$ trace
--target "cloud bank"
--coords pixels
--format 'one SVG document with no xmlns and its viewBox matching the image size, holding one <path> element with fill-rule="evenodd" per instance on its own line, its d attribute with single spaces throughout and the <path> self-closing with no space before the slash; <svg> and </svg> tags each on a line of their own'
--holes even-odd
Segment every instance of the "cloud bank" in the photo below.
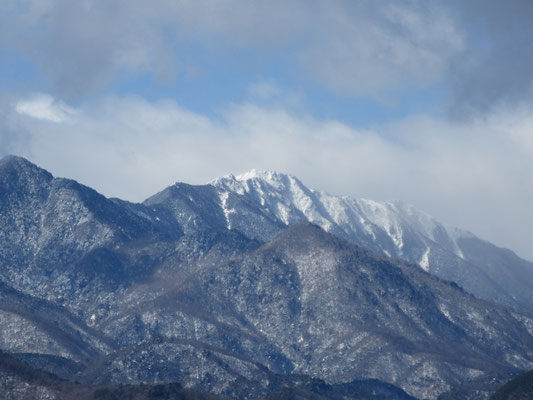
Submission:
<svg viewBox="0 0 533 400">
<path fill-rule="evenodd" d="M 516 249 L 523 255 L 533 259 L 528 233 L 533 220 L 529 199 L 533 198 L 533 183 L 529 177 L 533 167 L 533 143 L 530 133 L 533 126 L 533 115 L 526 113 L 501 114 L 490 119 L 459 123 L 425 116 L 414 117 L 368 130 L 359 130 L 337 121 L 318 120 L 308 115 L 290 112 L 275 106 L 260 106 L 254 103 L 236 104 L 226 109 L 220 119 L 215 120 L 180 107 L 172 99 L 151 103 L 137 97 L 110 97 L 75 111 L 77 118 L 57 123 L 16 111 L 25 100 L 15 106 L 10 117 L 14 129 L 29 135 L 23 143 L 11 143 L 10 150 L 27 157 L 55 173 L 76 179 L 108 195 L 139 201 L 177 181 L 201 184 L 228 173 L 240 173 L 253 168 L 293 173 L 309 186 L 336 194 L 385 200 L 399 198 L 426 210 L 445 222 L 471 230 L 499 244 Z"/>
</svg>

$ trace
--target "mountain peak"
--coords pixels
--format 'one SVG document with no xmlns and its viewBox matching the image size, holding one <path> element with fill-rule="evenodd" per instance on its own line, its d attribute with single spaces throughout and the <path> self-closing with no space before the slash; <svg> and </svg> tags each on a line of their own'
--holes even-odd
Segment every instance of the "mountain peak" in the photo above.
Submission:
<svg viewBox="0 0 533 400">
<path fill-rule="evenodd" d="M 236 192 L 242 194 L 252 191 L 257 192 L 258 196 L 262 197 L 267 193 L 286 193 L 296 189 L 300 191 L 309 191 L 297 178 L 291 175 L 272 171 L 264 171 L 253 169 L 249 171 L 238 175 L 231 174 L 210 182 L 211 185 L 223 190 Z"/>
<path fill-rule="evenodd" d="M 14 155 L 7 155 L 0 159 L 0 169 L 11 168 L 21 170 L 35 170 L 44 171 L 44 170 L 26 159 L 22 157 Z"/>
<path fill-rule="evenodd" d="M 226 175 L 216 179 L 208 183 L 215 186 L 222 184 L 234 183 L 238 182 L 241 183 L 251 181 L 263 181 L 269 183 L 275 183 L 291 181 L 298 181 L 297 178 L 292 175 L 278 172 L 270 170 L 259 170 L 254 168 L 246 172 L 237 175 L 231 174 Z"/>
<path fill-rule="evenodd" d="M 22 157 L 12 155 L 8 155 L 0 159 L 0 190 L 7 190 L 11 193 L 16 187 L 23 188 L 29 193 L 41 192 L 43 189 L 43 185 L 46 186 L 52 181 L 53 177 L 49 172 L 41 168 Z"/>
<path fill-rule="evenodd" d="M 292 175 L 281 173 L 274 171 L 270 171 L 253 169 L 237 176 L 234 178 L 239 181 L 245 181 L 254 179 L 258 179 L 268 181 L 279 180 L 285 178 L 294 178 Z"/>
</svg>

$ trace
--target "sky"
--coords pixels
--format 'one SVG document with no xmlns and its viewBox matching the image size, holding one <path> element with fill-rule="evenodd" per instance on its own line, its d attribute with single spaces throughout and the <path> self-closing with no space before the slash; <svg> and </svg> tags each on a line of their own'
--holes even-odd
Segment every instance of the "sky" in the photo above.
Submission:
<svg viewBox="0 0 533 400">
<path fill-rule="evenodd" d="M 178 181 L 201 185 L 228 173 L 240 174 L 253 168 L 293 174 L 309 187 L 333 194 L 380 200 L 400 199 L 426 211 L 444 223 L 466 229 L 499 246 L 507 247 L 533 261 L 533 3 L 529 0 L 395 0 L 95 0 L 0 0 L 0 155 L 20 155 L 59 176 L 75 179 L 109 196 L 138 202 Z"/>
</svg>

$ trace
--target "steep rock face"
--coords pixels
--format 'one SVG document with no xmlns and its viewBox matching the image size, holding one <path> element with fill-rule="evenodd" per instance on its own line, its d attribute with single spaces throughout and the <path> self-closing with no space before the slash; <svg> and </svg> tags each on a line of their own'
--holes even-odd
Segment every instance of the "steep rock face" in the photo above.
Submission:
<svg viewBox="0 0 533 400">
<path fill-rule="evenodd" d="M 147 200 L 145 204 L 167 209 L 184 210 L 183 203 L 194 204 L 194 213 L 181 211 L 180 222 L 191 221 L 203 227 L 225 227 L 241 232 L 250 238 L 267 241 L 287 227 L 303 221 L 311 222 L 320 226 L 325 230 L 379 254 L 402 259 L 415 263 L 435 275 L 455 282 L 477 296 L 511 306 L 524 311 L 533 312 L 533 263 L 521 259 L 508 250 L 498 248 L 466 231 L 444 225 L 425 213 L 399 201 L 384 202 L 335 196 L 309 189 L 293 176 L 271 172 L 259 172 L 254 170 L 242 175 L 223 177 L 205 186 L 200 187 L 178 184 Z"/>
</svg>

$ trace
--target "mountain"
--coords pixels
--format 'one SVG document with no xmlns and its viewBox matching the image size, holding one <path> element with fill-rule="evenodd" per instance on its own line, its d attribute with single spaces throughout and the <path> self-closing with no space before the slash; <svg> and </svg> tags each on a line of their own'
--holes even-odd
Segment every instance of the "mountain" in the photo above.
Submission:
<svg viewBox="0 0 533 400">
<path fill-rule="evenodd" d="M 94 302 L 89 296 L 96 286 L 106 291 L 120 289 L 124 283 L 150 273 L 152 247 L 164 246 L 182 234 L 177 225 L 167 226 L 165 215 L 155 215 L 148 209 L 140 205 L 130 206 L 123 202 L 110 200 L 91 189 L 71 180 L 56 178 L 24 159 L 11 156 L 0 160 L 0 226 L 4 227 L 0 231 L 0 261 L 5 267 L 0 270 L 0 278 L 11 286 L 34 296 L 51 300 L 59 304 L 66 304 L 77 313 L 86 314 Z M 142 262 L 136 264 L 132 259 L 134 254 L 145 251 Z M 90 281 L 91 290 L 86 289 Z"/>
<path fill-rule="evenodd" d="M 39 299 L 20 292 L 0 282 L 0 318 L 2 329 L 0 336 L 0 346 L 2 350 L 19 353 L 21 358 L 33 359 L 36 364 L 40 362 L 46 364 L 50 370 L 61 375 L 76 372 L 84 367 L 93 359 L 111 350 L 115 345 L 111 339 L 86 325 L 83 321 L 73 315 L 66 309 L 43 299 Z"/>
<path fill-rule="evenodd" d="M 425 398 L 446 390 L 468 377 L 472 378 L 527 367 L 530 363 L 531 333 L 526 322 L 509 310 L 476 299 L 452 284 L 437 279 L 415 266 L 376 256 L 328 233 L 313 225 L 304 224 L 288 229 L 260 248 L 226 264 L 204 270 L 176 293 L 176 298 L 186 298 L 200 308 L 211 309 L 218 319 L 231 317 L 236 312 L 257 332 L 273 343 L 294 366 L 293 372 L 318 376 L 330 382 L 348 381 L 355 376 L 376 378 L 399 385 L 415 396 Z M 514 349 L 513 356 L 501 348 Z"/>
<path fill-rule="evenodd" d="M 10 355 L 0 351 L 0 396 L 9 395 L 9 400 L 57 399 L 66 400 L 107 400 L 112 399 L 155 400 L 222 400 L 222 397 L 185 388 L 176 383 L 166 384 L 115 385 L 99 386 L 86 386 L 64 380 L 54 375 L 32 367 L 27 364 L 16 359 Z M 263 399 L 310 400 L 391 400 L 397 399 L 404 400 L 417 400 L 392 385 L 387 385 L 375 380 L 356 381 L 338 385 L 329 385 L 320 380 L 301 377 L 294 379 L 287 378 L 279 389 L 269 394 Z"/>
<path fill-rule="evenodd" d="M 529 400 L 533 399 L 533 371 L 528 371 L 527 373 L 519 375 L 520 376 L 514 378 L 498 389 L 494 395 L 489 400 Z"/>
<path fill-rule="evenodd" d="M 51 399 L 72 400 L 102 400 L 111 399 L 162 400 L 216 400 L 221 398 L 216 396 L 191 390 L 184 389 L 178 384 L 140 385 L 123 385 L 99 387 L 87 387 L 61 379 L 54 375 L 31 367 L 27 364 L 16 359 L 10 355 L 0 351 L 0 387 L 2 391 L 0 395 L 2 399 L 19 400 Z"/>
<path fill-rule="evenodd" d="M 465 259 L 445 247 L 425 221 L 417 231 L 412 221 L 384 213 L 380 226 L 377 211 L 360 218 L 352 237 L 338 215 L 342 215 L 333 198 L 310 190 L 288 175 L 252 173 L 241 177 L 226 177 L 206 186 L 175 184 L 140 204 L 106 198 L 89 188 L 67 179 L 57 178 L 18 156 L 0 160 L 0 327 L 0 347 L 34 368 L 43 369 L 86 386 L 108 387 L 176 382 L 186 387 L 234 398 L 256 398 L 276 396 L 287 398 L 377 398 L 408 399 L 412 396 L 431 399 L 473 381 L 480 383 L 505 377 L 533 368 L 533 316 L 474 297 L 457 285 L 437 277 L 413 263 L 399 260 L 393 244 L 401 238 L 404 244 L 397 247 L 406 255 L 411 242 L 431 246 L 428 261 L 438 252 L 472 266 L 469 275 L 477 271 L 467 258 L 461 234 L 444 227 Z M 385 228 L 387 219 L 403 233 L 395 236 Z M 469 258 L 483 260 L 485 249 L 476 249 Z"/>
<path fill-rule="evenodd" d="M 469 232 L 444 225 L 425 213 L 401 201 L 382 202 L 331 195 L 308 188 L 293 176 L 272 172 L 252 171 L 241 175 L 223 177 L 203 186 L 195 186 L 178 183 L 145 201 L 145 205 L 171 212 L 176 220 L 189 232 L 207 227 L 232 229 L 263 242 L 271 239 L 287 227 L 303 221 L 315 223 L 327 231 L 381 255 L 402 259 L 419 265 L 427 271 L 441 278 L 453 281 L 478 297 L 511 306 L 519 310 L 533 313 L 533 263 L 520 258 L 510 250 L 499 248 Z"/>
<path fill-rule="evenodd" d="M 375 378 L 398 385 L 416 397 L 431 398 L 468 380 L 512 374 L 533 364 L 533 319 L 504 307 L 476 299 L 455 285 L 432 276 L 415 265 L 378 256 L 309 224 L 297 224 L 260 247 L 222 257 L 218 247 L 242 248 L 238 241 L 219 235 L 218 243 L 200 257 L 193 272 L 182 275 L 183 270 L 188 271 L 190 259 L 181 264 L 177 258 L 161 266 L 151 280 L 136 285 L 104 321 L 97 321 L 96 326 L 109 336 L 118 338 L 123 347 L 103 358 L 76 378 L 84 382 L 101 385 L 122 382 L 138 383 L 152 379 L 154 372 L 163 382 L 177 376 L 184 385 L 245 398 L 245 393 L 266 394 L 277 386 L 278 378 L 271 373 L 310 375 L 336 384 L 359 378 Z"/>
</svg>

